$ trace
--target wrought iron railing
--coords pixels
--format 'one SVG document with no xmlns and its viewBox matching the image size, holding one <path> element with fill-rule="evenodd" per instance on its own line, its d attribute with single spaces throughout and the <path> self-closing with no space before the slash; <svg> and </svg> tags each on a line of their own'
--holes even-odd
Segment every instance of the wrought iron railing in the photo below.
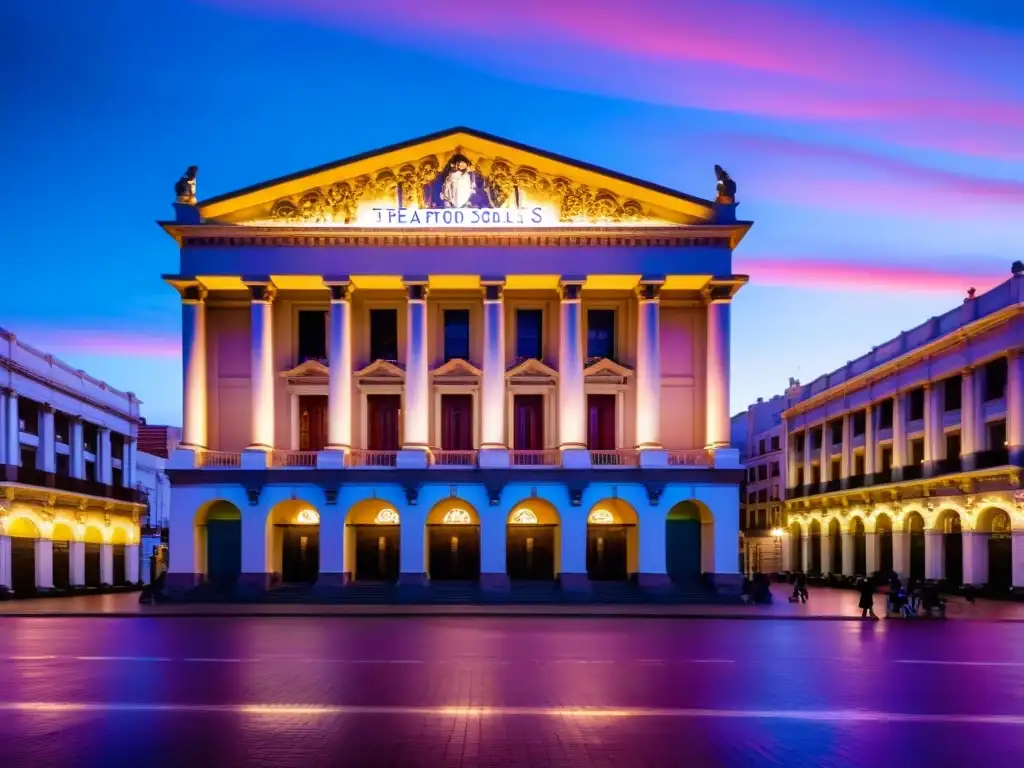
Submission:
<svg viewBox="0 0 1024 768">
<path fill-rule="evenodd" d="M 270 456 L 270 466 L 276 468 L 316 468 L 318 451 L 297 451 L 273 450 Z"/>
<path fill-rule="evenodd" d="M 241 452 L 215 451 L 205 450 L 200 452 L 197 456 L 196 461 L 196 466 L 200 468 L 237 468 L 241 466 Z"/>
<path fill-rule="evenodd" d="M 560 465 L 560 452 L 556 449 L 549 449 L 545 450 L 514 450 L 510 451 L 510 462 L 512 466 L 517 467 L 521 466 L 542 467 L 556 467 Z"/>
<path fill-rule="evenodd" d="M 346 456 L 346 466 L 355 468 L 376 467 L 395 467 L 397 463 L 397 459 L 398 451 L 368 450 L 352 450 Z"/>
<path fill-rule="evenodd" d="M 616 450 L 590 450 L 591 466 L 610 467 L 634 467 L 639 466 L 639 452 L 634 449 L 620 449 Z"/>
<path fill-rule="evenodd" d="M 667 451 L 668 465 L 672 467 L 712 467 L 714 464 L 714 457 L 712 452 L 706 449 L 673 449 Z"/>
<path fill-rule="evenodd" d="M 431 465 L 442 467 L 471 467 L 476 466 L 478 452 L 475 450 L 431 450 Z"/>
</svg>

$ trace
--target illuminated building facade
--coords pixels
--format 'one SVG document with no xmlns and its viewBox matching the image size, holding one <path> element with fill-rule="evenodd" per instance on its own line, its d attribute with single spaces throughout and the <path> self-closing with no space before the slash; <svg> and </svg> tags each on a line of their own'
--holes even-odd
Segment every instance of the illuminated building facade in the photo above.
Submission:
<svg viewBox="0 0 1024 768">
<path fill-rule="evenodd" d="M 164 277 L 183 297 L 184 419 L 182 442 L 167 464 L 171 490 L 169 586 L 216 582 L 254 590 L 289 581 L 331 589 L 358 582 L 477 581 L 482 589 L 507 590 L 521 580 L 544 581 L 583 591 L 606 579 L 660 585 L 707 576 L 721 589 L 737 589 L 739 454 L 729 446 L 729 315 L 732 296 L 747 280 L 731 272 L 731 253 L 751 224 L 735 220 L 734 185 L 721 173 L 717 200 L 703 200 L 470 130 L 455 129 L 196 203 L 193 169 L 178 184 L 177 220 L 162 224 L 180 246 L 180 272 Z"/>
<path fill-rule="evenodd" d="M 139 421 L 139 401 L 130 393 L 121 392 L 20 341 L 12 332 L 0 328 L 0 596 L 30 596 L 44 591 L 73 593 L 86 589 L 139 583 L 139 518 L 145 507 L 135 481 L 136 434 Z"/>
<path fill-rule="evenodd" d="M 786 427 L 787 475 L 785 554 L 786 569 L 851 575 L 895 571 L 903 578 L 926 578 L 999 590 L 1024 586 L 1024 492 L 1020 489 L 1024 462 L 1024 277 L 1016 265 L 1012 278 L 984 294 L 970 296 L 958 307 L 888 341 L 839 370 L 799 387 L 783 414 Z"/>
</svg>

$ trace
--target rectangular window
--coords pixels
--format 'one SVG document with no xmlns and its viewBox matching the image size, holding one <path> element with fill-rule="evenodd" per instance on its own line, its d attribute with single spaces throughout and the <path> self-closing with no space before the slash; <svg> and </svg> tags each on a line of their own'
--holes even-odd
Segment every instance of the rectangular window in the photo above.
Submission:
<svg viewBox="0 0 1024 768">
<path fill-rule="evenodd" d="M 804 472 L 803 467 L 798 467 L 796 474 L 796 481 L 797 479 L 796 486 L 799 487 L 805 485 L 804 480 Z"/>
<path fill-rule="evenodd" d="M 749 492 L 747 495 L 747 504 L 756 504 L 756 492 Z"/>
<path fill-rule="evenodd" d="M 370 360 L 386 360 L 393 361 L 398 359 L 398 313 L 396 309 L 370 309 Z"/>
<path fill-rule="evenodd" d="M 468 309 L 450 309 L 443 312 L 444 331 L 444 356 L 445 362 L 455 359 L 468 360 L 470 355 L 470 314 Z"/>
<path fill-rule="evenodd" d="M 111 456 L 114 459 L 122 459 L 124 455 L 124 448 L 125 440 L 124 436 L 119 433 L 111 432 L 110 436 Z"/>
<path fill-rule="evenodd" d="M 780 437 L 776 435 L 771 437 L 771 450 L 776 451 L 780 450 Z"/>
<path fill-rule="evenodd" d="M 117 467 L 112 467 L 112 486 L 117 487 L 121 487 L 123 484 L 123 476 L 122 469 Z"/>
<path fill-rule="evenodd" d="M 1003 357 L 991 361 L 985 365 L 983 370 L 984 384 L 984 401 L 987 402 L 1001 399 L 1005 397 L 1008 378 L 1008 365 L 1007 358 Z M 1001 445 L 992 447 L 1003 447 Z"/>
<path fill-rule="evenodd" d="M 831 432 L 831 445 L 840 445 L 842 442 L 842 420 L 836 420 L 831 422 L 830 426 Z"/>
<path fill-rule="evenodd" d="M 326 363 L 327 359 L 327 312 L 320 310 L 299 310 L 298 315 L 298 337 L 297 341 L 298 355 L 298 363 L 314 360 Z"/>
<path fill-rule="evenodd" d="M 96 463 L 93 461 L 84 461 L 84 471 L 85 479 L 94 482 L 97 480 Z"/>
<path fill-rule="evenodd" d="M 958 375 L 945 379 L 943 383 L 944 391 L 944 410 L 947 412 L 960 410 L 961 406 L 962 382 L 961 376 Z"/>
<path fill-rule="evenodd" d="M 881 448 L 880 456 L 881 466 L 881 471 L 884 472 L 889 471 L 892 467 L 892 460 L 893 454 L 891 446 L 887 445 Z"/>
<path fill-rule="evenodd" d="M 765 503 L 768 501 L 767 494 L 767 489 L 761 489 L 758 493 L 758 498 L 757 496 L 758 503 Z"/>
<path fill-rule="evenodd" d="M 945 446 L 946 450 L 945 455 L 947 459 L 954 459 L 959 457 L 961 452 L 961 436 L 959 432 L 947 433 L 945 439 Z"/>
<path fill-rule="evenodd" d="M 22 445 L 20 451 L 20 457 L 21 467 L 28 469 L 37 469 L 37 453 L 35 447 Z"/>
<path fill-rule="evenodd" d="M 20 426 L 20 431 L 28 434 L 35 435 L 39 435 L 39 411 L 38 404 L 34 401 L 25 397 L 20 396 L 17 403 Z"/>
<path fill-rule="evenodd" d="M 98 427 L 88 422 L 83 422 L 83 441 L 84 451 L 88 453 L 96 454 L 98 442 Z"/>
<path fill-rule="evenodd" d="M 780 474 L 780 466 L 779 462 L 773 462 L 771 465 L 771 477 L 778 477 Z"/>
<path fill-rule="evenodd" d="M 922 420 L 924 417 L 924 405 L 925 393 L 923 388 L 918 388 L 911 391 L 908 396 L 908 407 L 909 413 L 908 417 L 911 422 Z"/>
<path fill-rule="evenodd" d="M 1008 443 L 1007 438 L 1007 428 L 1005 420 L 991 422 L 987 426 L 987 450 L 1001 450 L 1007 447 Z"/>
<path fill-rule="evenodd" d="M 820 484 L 821 480 L 820 466 L 814 463 L 811 470 L 811 484 L 816 485 Z"/>
<path fill-rule="evenodd" d="M 854 469 L 853 476 L 862 476 L 865 472 L 865 455 L 862 453 L 858 453 L 854 455 Z"/>
<path fill-rule="evenodd" d="M 852 433 L 854 437 L 858 437 L 864 435 L 866 430 L 866 413 L 863 409 L 854 413 L 852 417 Z"/>
<path fill-rule="evenodd" d="M 614 358 L 615 352 L 615 311 L 607 309 L 589 309 L 587 315 L 587 358 Z"/>
<path fill-rule="evenodd" d="M 756 482 L 756 471 L 754 467 L 749 467 L 747 471 L 748 477 L 748 482 Z"/>
<path fill-rule="evenodd" d="M 822 442 L 826 431 L 824 425 L 820 428 L 815 429 L 810 432 L 811 436 L 811 450 L 815 452 L 820 450 Z"/>
<path fill-rule="evenodd" d="M 836 458 L 831 459 L 830 464 L 830 478 L 834 479 L 839 479 L 841 475 L 841 458 Z"/>
<path fill-rule="evenodd" d="M 516 358 L 526 358 L 541 359 L 543 354 L 542 336 L 543 328 L 543 311 L 538 309 L 518 309 L 516 315 Z"/>
<path fill-rule="evenodd" d="M 892 399 L 887 399 L 878 404 L 878 409 L 879 429 L 891 429 L 893 425 L 894 404 Z"/>
<path fill-rule="evenodd" d="M 766 452 L 766 442 L 764 438 L 759 441 L 759 455 L 764 455 Z"/>
<path fill-rule="evenodd" d="M 762 480 L 762 481 L 767 479 L 767 465 L 763 464 L 758 466 L 758 480 Z"/>
<path fill-rule="evenodd" d="M 924 459 L 924 440 L 920 438 L 911 440 L 909 444 L 910 452 L 910 461 L 911 465 L 919 465 L 923 463 Z"/>
<path fill-rule="evenodd" d="M 795 450 L 798 456 L 801 456 L 803 452 L 805 439 L 806 437 L 806 432 L 799 432 L 795 437 L 794 444 L 795 442 Z"/>
<path fill-rule="evenodd" d="M 65 477 L 70 475 L 70 455 L 58 453 L 56 456 L 56 474 Z"/>
<path fill-rule="evenodd" d="M 55 439 L 57 443 L 68 444 L 70 437 L 70 420 L 67 415 L 58 411 L 54 416 L 54 421 Z"/>
</svg>

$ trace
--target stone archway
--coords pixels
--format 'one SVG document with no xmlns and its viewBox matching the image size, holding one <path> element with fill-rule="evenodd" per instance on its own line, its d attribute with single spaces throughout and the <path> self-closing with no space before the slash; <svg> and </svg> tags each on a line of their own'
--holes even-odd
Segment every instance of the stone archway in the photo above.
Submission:
<svg viewBox="0 0 1024 768">
<path fill-rule="evenodd" d="M 877 570 L 886 576 L 892 573 L 894 569 L 893 530 L 892 519 L 886 513 L 879 513 L 875 521 L 875 544 L 877 556 Z"/>
<path fill-rule="evenodd" d="M 112 529 L 110 541 L 111 549 L 112 577 L 111 586 L 124 586 L 127 582 L 126 546 L 128 541 L 127 533 L 122 527 Z"/>
<path fill-rule="evenodd" d="M 821 525 L 820 521 L 816 519 L 812 519 L 809 525 L 810 555 L 810 563 L 807 564 L 808 573 L 821 574 L 822 570 L 821 545 Z"/>
<path fill-rule="evenodd" d="M 961 515 L 954 509 L 948 508 L 941 511 L 936 519 L 936 529 L 942 533 L 943 563 L 942 579 L 954 587 L 962 586 L 964 580 L 963 561 L 963 540 Z"/>
<path fill-rule="evenodd" d="M 832 573 L 837 574 L 843 574 L 843 540 L 840 523 L 835 517 L 831 517 L 828 523 L 828 529 L 829 542 L 831 549 L 831 565 Z"/>
<path fill-rule="evenodd" d="M 57 522 L 53 526 L 52 541 L 53 586 L 57 590 L 67 590 L 71 588 L 71 544 L 74 539 L 73 529 L 69 523 Z"/>
<path fill-rule="evenodd" d="M 378 499 L 363 499 L 351 507 L 346 517 L 344 561 L 353 581 L 362 581 L 394 583 L 398 580 L 400 568 L 400 514 L 389 502 Z"/>
<path fill-rule="evenodd" d="M 431 581 L 478 581 L 481 569 L 480 535 L 480 519 L 476 509 L 466 501 L 458 498 L 448 498 L 436 503 L 427 516 L 427 571 Z"/>
<path fill-rule="evenodd" d="M 314 506 L 301 499 L 289 499 L 280 502 L 273 507 L 267 517 L 267 529 L 266 533 L 267 553 L 272 572 L 280 575 L 281 582 L 297 584 L 310 584 L 315 582 L 319 576 L 320 554 L 320 513 Z"/>
<path fill-rule="evenodd" d="M 975 536 L 985 535 L 987 539 L 987 571 L 986 578 L 988 590 L 999 593 L 1008 591 L 1012 585 L 1013 554 L 1012 549 L 1012 523 L 1010 515 L 1002 508 L 990 507 L 983 510 L 979 513 Z"/>
<path fill-rule="evenodd" d="M 36 523 L 27 517 L 16 517 L 7 524 L 7 534 L 10 538 L 11 550 L 10 560 L 11 572 L 11 588 L 16 596 L 33 596 L 36 592 L 36 542 L 40 537 L 40 530 Z"/>
<path fill-rule="evenodd" d="M 85 586 L 89 588 L 98 588 L 102 586 L 103 575 L 101 562 L 104 539 L 102 530 L 94 525 L 90 525 L 86 528 L 84 536 L 84 570 Z"/>
<path fill-rule="evenodd" d="M 236 583 L 241 572 L 242 552 L 242 526 L 240 509 L 230 501 L 216 500 L 203 505 L 197 512 L 195 520 L 196 532 L 196 571 L 205 575 L 207 580 L 215 584 L 230 586 Z"/>
<path fill-rule="evenodd" d="M 853 549 L 853 575 L 867 576 L 867 546 L 865 525 L 861 518 L 856 516 L 851 519 L 850 524 L 851 542 Z"/>
<path fill-rule="evenodd" d="M 714 571 L 714 532 L 713 517 L 709 509 L 699 501 L 688 500 L 677 503 L 669 510 L 666 520 L 666 569 L 671 580 L 675 582 L 691 582 L 701 577 L 702 573 Z"/>
<path fill-rule="evenodd" d="M 639 557 L 638 514 L 631 504 L 619 498 L 609 498 L 597 502 L 590 510 L 587 520 L 587 574 L 590 581 L 624 581 L 639 571 Z"/>
<path fill-rule="evenodd" d="M 925 523 L 921 514 L 915 511 L 908 514 L 904 525 L 909 539 L 908 545 L 909 549 L 909 579 L 921 581 L 925 578 L 926 569 L 925 565 L 926 559 Z"/>
<path fill-rule="evenodd" d="M 506 571 L 510 580 L 553 581 L 560 570 L 560 517 L 554 505 L 540 498 L 531 498 L 514 505 L 507 518 L 506 537 Z"/>
</svg>

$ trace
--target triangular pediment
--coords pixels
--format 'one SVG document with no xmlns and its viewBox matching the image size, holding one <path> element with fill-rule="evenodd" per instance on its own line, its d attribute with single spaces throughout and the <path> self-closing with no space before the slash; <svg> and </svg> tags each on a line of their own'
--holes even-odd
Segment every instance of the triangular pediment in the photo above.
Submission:
<svg viewBox="0 0 1024 768">
<path fill-rule="evenodd" d="M 455 358 L 445 363 L 434 370 L 432 374 L 435 379 L 440 378 L 455 378 L 478 377 L 482 376 L 482 371 L 474 366 L 466 360 L 459 358 Z"/>
<path fill-rule="evenodd" d="M 455 128 L 330 163 L 202 201 L 197 206 L 204 222 L 266 226 L 445 227 L 614 226 L 661 226 L 688 225 L 713 222 L 715 215 L 713 202 L 592 165 L 467 128 Z M 709 171 L 708 191 L 714 190 L 714 177 Z"/>
<path fill-rule="evenodd" d="M 365 367 L 354 373 L 355 377 L 361 379 L 367 378 L 404 380 L 405 376 L 405 371 L 400 365 L 393 361 L 380 360 L 376 360 Z"/>
<path fill-rule="evenodd" d="M 329 377 L 329 368 L 327 364 L 319 360 L 310 359 L 305 361 L 289 371 L 282 372 L 280 376 L 284 378 L 316 378 Z"/>
<path fill-rule="evenodd" d="M 584 370 L 584 376 L 589 378 L 600 379 L 604 378 L 611 379 L 620 379 L 634 375 L 632 369 L 622 365 L 608 358 L 600 358 L 587 366 Z"/>
<path fill-rule="evenodd" d="M 557 379 L 558 375 L 556 371 L 541 361 L 533 358 L 528 358 L 517 362 L 507 369 L 506 374 L 506 379 L 527 379 L 531 378 L 542 379 Z"/>
</svg>

